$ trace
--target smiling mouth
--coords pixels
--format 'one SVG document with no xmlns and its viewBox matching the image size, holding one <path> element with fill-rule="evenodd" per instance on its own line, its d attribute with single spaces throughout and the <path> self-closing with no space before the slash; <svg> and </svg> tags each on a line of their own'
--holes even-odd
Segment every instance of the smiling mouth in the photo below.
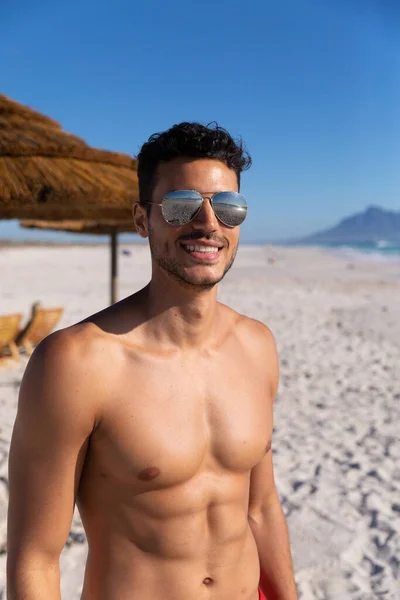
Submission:
<svg viewBox="0 0 400 600">
<path fill-rule="evenodd" d="M 190 255 L 195 259 L 202 262 L 210 262 L 219 257 L 219 255 L 223 247 L 223 245 L 220 246 L 208 244 L 202 244 L 188 243 L 182 242 L 181 247 Z"/>
<path fill-rule="evenodd" d="M 222 247 L 209 246 L 189 244 L 182 244 L 183 249 L 189 254 L 201 254 L 205 257 L 215 257 L 219 254 L 222 249 Z"/>
</svg>

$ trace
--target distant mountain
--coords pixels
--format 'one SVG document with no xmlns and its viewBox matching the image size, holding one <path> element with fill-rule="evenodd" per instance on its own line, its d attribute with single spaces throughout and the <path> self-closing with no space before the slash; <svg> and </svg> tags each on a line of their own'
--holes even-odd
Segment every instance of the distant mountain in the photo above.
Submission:
<svg viewBox="0 0 400 600">
<path fill-rule="evenodd" d="M 298 243 L 316 244 L 323 243 L 346 243 L 377 242 L 383 240 L 390 242 L 400 242 L 400 211 L 392 211 L 383 209 L 377 206 L 369 206 L 364 212 L 355 214 L 342 220 L 335 226 L 329 229 L 312 234 L 295 241 Z"/>
</svg>

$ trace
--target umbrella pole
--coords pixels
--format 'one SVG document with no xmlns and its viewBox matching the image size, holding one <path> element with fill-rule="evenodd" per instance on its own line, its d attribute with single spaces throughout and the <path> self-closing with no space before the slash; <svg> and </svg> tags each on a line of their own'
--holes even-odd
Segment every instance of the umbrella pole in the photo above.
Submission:
<svg viewBox="0 0 400 600">
<path fill-rule="evenodd" d="M 117 257 L 117 252 L 118 244 L 117 235 L 117 231 L 114 229 L 110 235 L 111 262 L 111 282 L 110 299 L 112 305 L 117 301 L 118 287 L 118 280 Z"/>
</svg>

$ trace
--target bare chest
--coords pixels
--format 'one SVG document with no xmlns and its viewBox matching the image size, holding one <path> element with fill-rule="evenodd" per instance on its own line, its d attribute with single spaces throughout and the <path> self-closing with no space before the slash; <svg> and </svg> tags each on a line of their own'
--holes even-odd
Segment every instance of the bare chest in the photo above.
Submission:
<svg viewBox="0 0 400 600">
<path fill-rule="evenodd" d="M 181 484 L 201 472 L 219 474 L 223 472 L 240 473 L 248 472 L 262 459 L 270 444 L 272 429 L 272 399 L 268 397 L 269 383 L 249 365 L 216 360 L 214 364 L 210 361 L 191 363 L 170 362 L 142 364 L 140 369 L 133 369 L 121 379 L 107 407 L 100 427 L 94 436 L 91 451 L 95 469 L 103 474 L 140 489 L 158 489 Z"/>
</svg>

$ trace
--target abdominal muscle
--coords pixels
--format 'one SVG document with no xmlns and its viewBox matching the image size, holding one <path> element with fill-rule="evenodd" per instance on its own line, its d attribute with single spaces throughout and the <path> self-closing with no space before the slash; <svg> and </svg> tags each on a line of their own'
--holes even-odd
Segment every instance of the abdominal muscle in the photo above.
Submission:
<svg viewBox="0 0 400 600">
<path fill-rule="evenodd" d="M 82 600 L 153 600 L 158 597 L 167 600 L 258 600 L 259 565 L 257 549 L 248 523 L 247 512 L 249 478 L 247 473 L 217 475 L 202 473 L 187 482 L 171 488 L 153 490 L 138 494 L 124 483 L 109 479 L 92 481 L 86 481 L 79 505 L 89 544 L 89 549 Z"/>
</svg>

